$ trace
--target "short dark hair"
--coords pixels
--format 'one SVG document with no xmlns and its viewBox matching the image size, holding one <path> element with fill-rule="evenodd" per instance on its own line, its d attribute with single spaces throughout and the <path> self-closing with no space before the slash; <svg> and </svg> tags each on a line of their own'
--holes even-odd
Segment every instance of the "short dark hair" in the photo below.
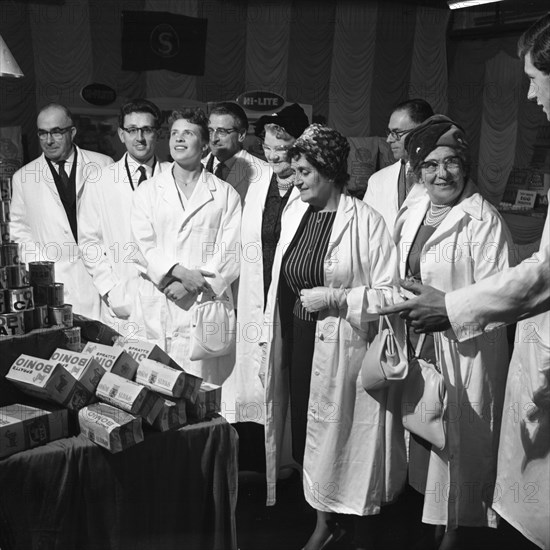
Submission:
<svg viewBox="0 0 550 550">
<path fill-rule="evenodd" d="M 405 111 L 408 113 L 409 117 L 414 124 L 420 124 L 430 117 L 434 115 L 433 109 L 429 103 L 423 99 L 419 98 L 407 100 L 398 104 L 393 108 L 392 113 L 399 111 Z"/>
<path fill-rule="evenodd" d="M 74 124 L 74 118 L 72 112 L 65 106 L 61 104 L 53 102 L 50 102 L 42 107 L 39 111 L 38 114 L 39 115 L 43 112 L 47 110 L 55 108 L 55 109 L 59 109 L 65 113 L 66 117 L 70 119 L 72 124 Z"/>
<path fill-rule="evenodd" d="M 119 127 L 123 129 L 125 116 L 134 113 L 147 113 L 152 115 L 155 121 L 154 125 L 155 129 L 160 127 L 162 120 L 162 114 L 159 108 L 154 103 L 142 98 L 133 99 L 121 106 L 119 114 Z"/>
<path fill-rule="evenodd" d="M 518 56 L 523 59 L 529 52 L 531 55 L 531 59 L 534 67 L 546 75 L 550 74 L 550 12 L 539 19 L 528 29 L 521 36 L 518 41 Z"/>
<path fill-rule="evenodd" d="M 208 122 L 207 116 L 201 108 L 184 108 L 173 110 L 167 121 L 171 130 L 173 123 L 181 118 L 200 127 L 201 136 L 204 143 L 208 143 L 209 139 Z"/>
<path fill-rule="evenodd" d="M 231 102 L 222 102 L 215 105 L 210 112 L 210 115 L 228 115 L 232 116 L 235 121 L 238 131 L 247 131 L 249 126 L 249 122 L 247 116 L 245 112 L 238 104 Z"/>
<path fill-rule="evenodd" d="M 334 182 L 335 187 L 341 190 L 345 188 L 350 178 L 350 176 L 347 170 L 347 155 L 344 164 L 344 162 L 337 166 L 331 167 L 324 166 L 319 163 L 314 156 L 309 154 L 307 150 L 299 145 L 294 144 L 288 151 L 288 159 L 297 160 L 302 156 L 324 177 Z"/>
</svg>

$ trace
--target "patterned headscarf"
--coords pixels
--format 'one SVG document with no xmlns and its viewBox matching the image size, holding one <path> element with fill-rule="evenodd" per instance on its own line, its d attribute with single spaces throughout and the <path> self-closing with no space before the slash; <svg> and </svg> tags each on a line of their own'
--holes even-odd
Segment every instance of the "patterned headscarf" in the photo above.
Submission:
<svg viewBox="0 0 550 550">
<path fill-rule="evenodd" d="M 309 157 L 317 167 L 329 177 L 342 174 L 347 172 L 347 161 L 350 150 L 350 146 L 348 140 L 336 130 L 320 124 L 314 123 L 307 127 L 303 134 L 298 138 L 293 147 L 295 149 Z"/>
<path fill-rule="evenodd" d="M 468 157 L 469 146 L 462 128 L 452 120 L 444 115 L 436 114 L 426 120 L 407 134 L 404 144 L 409 157 L 409 161 L 413 171 L 417 171 L 420 165 L 429 154 L 435 149 L 440 146 L 447 146 L 454 149 L 460 157 L 467 161 Z"/>
</svg>

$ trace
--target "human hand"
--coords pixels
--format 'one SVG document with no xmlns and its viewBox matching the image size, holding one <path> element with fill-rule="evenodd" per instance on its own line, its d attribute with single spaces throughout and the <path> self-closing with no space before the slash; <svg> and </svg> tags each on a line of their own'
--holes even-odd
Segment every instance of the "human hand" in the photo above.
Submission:
<svg viewBox="0 0 550 550">
<path fill-rule="evenodd" d="M 172 275 L 179 280 L 186 290 L 191 293 L 212 292 L 211 286 L 205 277 L 214 277 L 214 274 L 205 270 L 197 269 L 188 269 L 178 264 L 172 271 Z"/>
<path fill-rule="evenodd" d="M 166 297 L 172 301 L 176 301 L 181 299 L 189 294 L 189 293 L 186 289 L 181 282 L 176 280 L 172 282 L 165 287 L 163 291 Z"/>
<path fill-rule="evenodd" d="M 311 289 L 302 289 L 300 292 L 300 299 L 303 306 L 308 312 L 312 313 L 324 310 L 330 308 L 340 309 L 346 305 L 346 294 L 345 289 L 341 288 L 319 287 L 315 287 Z"/>
<path fill-rule="evenodd" d="M 379 312 L 384 315 L 395 313 L 399 313 L 400 317 L 405 320 L 413 328 L 415 333 L 432 332 L 438 332 L 446 330 L 451 327 L 445 304 L 445 293 L 428 285 L 424 285 L 420 283 L 402 280 L 401 285 L 404 289 L 413 293 L 416 297 L 412 298 L 400 303 L 380 308 Z"/>
</svg>

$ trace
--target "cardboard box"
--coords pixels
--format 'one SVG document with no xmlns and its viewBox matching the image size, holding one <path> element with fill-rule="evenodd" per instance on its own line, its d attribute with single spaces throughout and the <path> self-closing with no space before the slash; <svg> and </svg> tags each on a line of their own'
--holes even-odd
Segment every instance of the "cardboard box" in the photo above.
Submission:
<svg viewBox="0 0 550 550">
<path fill-rule="evenodd" d="M 22 353 L 14 362 L 5 377 L 9 380 L 26 394 L 60 404 L 72 410 L 79 410 L 94 398 L 94 394 L 90 392 L 64 368 L 62 364 L 53 361 L 30 356 Z"/>
<path fill-rule="evenodd" d="M 186 401 L 183 399 L 175 399 L 161 398 L 162 403 L 162 407 L 158 415 L 154 421 L 152 427 L 159 431 L 166 431 L 184 426 L 187 422 L 186 405 Z"/>
<path fill-rule="evenodd" d="M 180 398 L 186 386 L 186 379 L 187 374 L 183 371 L 174 369 L 157 361 L 146 358 L 141 361 L 137 371 L 135 381 L 161 394 L 171 397 Z"/>
<path fill-rule="evenodd" d="M 68 437 L 68 413 L 66 409 L 48 411 L 21 404 L 8 405 L 0 408 L 0 457 L 9 456 L 17 452 L 36 447 L 61 438 Z"/>
<path fill-rule="evenodd" d="M 143 441 L 144 437 L 143 435 L 141 418 L 132 415 L 108 404 L 102 403 L 95 403 L 81 409 L 78 414 L 78 417 L 81 433 L 95 443 L 105 448 L 111 452 L 116 453 Z"/>
<path fill-rule="evenodd" d="M 189 420 L 203 420 L 211 417 L 221 411 L 221 395 L 222 387 L 209 383 L 203 382 L 200 387 L 196 400 L 193 404 L 187 400 L 186 407 L 187 416 Z"/>
<path fill-rule="evenodd" d="M 145 359 L 153 360 L 175 369 L 185 372 L 168 354 L 156 345 L 146 341 L 132 339 L 127 341 L 121 337 L 115 342 L 115 346 L 121 347 L 131 355 L 134 359 L 140 363 Z M 184 389 L 181 396 L 193 402 L 196 400 L 197 395 L 202 379 L 186 372 Z"/>
<path fill-rule="evenodd" d="M 138 362 L 125 351 L 119 347 L 110 346 L 103 344 L 92 342 L 87 342 L 82 352 L 92 355 L 106 371 L 120 376 L 129 380 L 133 380 L 138 367 Z"/>
<path fill-rule="evenodd" d="M 147 423 L 151 425 L 158 414 L 162 406 L 162 401 L 161 397 L 140 384 L 126 379 L 111 372 L 107 372 L 102 378 L 96 390 L 96 394 L 99 399 L 132 414 L 141 416 Z"/>
<path fill-rule="evenodd" d="M 67 371 L 85 387 L 88 391 L 94 395 L 99 382 L 106 371 L 97 361 L 94 357 L 89 354 L 81 353 L 61 348 L 57 348 L 51 356 L 51 360 L 63 365 Z"/>
</svg>

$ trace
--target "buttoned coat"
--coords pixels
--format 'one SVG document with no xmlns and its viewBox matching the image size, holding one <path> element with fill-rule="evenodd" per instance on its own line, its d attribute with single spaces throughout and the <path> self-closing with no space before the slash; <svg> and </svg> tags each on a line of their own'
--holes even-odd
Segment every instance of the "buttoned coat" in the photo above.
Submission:
<svg viewBox="0 0 550 550">
<path fill-rule="evenodd" d="M 303 472 L 304 493 L 309 505 L 319 510 L 358 515 L 378 514 L 381 504 L 394 500 L 404 487 L 406 472 L 405 440 L 399 413 L 399 386 L 378 391 L 374 396 L 364 390 L 358 375 L 369 342 L 376 331 L 377 305 L 392 303 L 397 271 L 395 248 L 381 216 L 365 203 L 346 195 L 341 195 L 324 262 L 325 286 L 348 289 L 346 306 L 341 310 L 332 309 L 321 311 L 317 322 L 308 410 L 306 443 Z M 281 360 L 282 345 L 277 294 L 284 251 L 281 245 L 276 252 L 273 270 L 273 280 L 268 297 L 264 320 L 262 371 L 265 375 L 266 425 L 266 453 L 269 505 L 274 503 L 276 473 L 281 451 L 281 443 L 288 427 L 288 398 L 284 391 L 288 372 Z M 301 216 L 290 216 L 290 208 L 287 221 L 282 227 L 280 243 L 290 243 L 298 228 Z"/>
<path fill-rule="evenodd" d="M 20 245 L 21 261 L 55 261 L 55 280 L 64 284 L 65 303 L 72 304 L 73 311 L 93 319 L 100 319 L 100 297 L 83 262 L 81 252 L 75 240 L 53 177 L 44 154 L 15 172 L 12 182 L 13 188 L 10 229 L 11 238 Z M 114 162 L 108 156 L 76 147 L 76 195 L 77 217 L 82 206 L 81 199 L 86 187 L 94 185 L 99 181 L 106 166 Z"/>
<path fill-rule="evenodd" d="M 83 260 L 97 290 L 102 298 L 109 292 L 109 306 L 104 299 L 101 304 L 101 321 L 126 337 L 145 338 L 144 327 L 138 295 L 151 294 L 153 290 L 147 288 L 151 283 L 142 278 L 136 266 L 138 248 L 132 239 L 131 226 L 131 209 L 134 190 L 131 185 L 126 168 L 127 152 L 120 160 L 108 166 L 94 185 L 87 186 L 82 196 L 78 222 L 79 242 Z M 155 166 L 155 175 L 172 167 L 170 162 L 157 162 Z"/>
<path fill-rule="evenodd" d="M 449 529 L 458 526 L 496 526 L 497 518 L 492 506 L 492 486 L 496 477 L 496 464 L 501 415 L 508 362 L 506 330 L 496 330 L 488 337 L 480 337 L 459 343 L 451 330 L 434 334 L 436 357 L 443 374 L 447 391 L 447 444 L 444 451 L 436 452 L 432 449 L 426 489 L 423 522 L 447 525 Z M 423 246 L 420 261 L 422 282 L 446 292 L 464 287 L 506 269 L 508 265 L 508 247 L 511 240 L 505 225 L 495 208 L 481 197 L 471 180 L 467 184 L 459 203 L 455 205 Z M 399 255 L 400 277 L 405 277 L 407 260 L 413 241 L 430 205 L 427 194 L 401 209 L 395 226 L 394 237 Z"/>
<path fill-rule="evenodd" d="M 226 293 L 232 304 L 231 284 L 239 275 L 241 205 L 239 196 L 231 186 L 203 169 L 185 208 L 182 206 L 171 170 L 169 169 L 142 183 L 134 193 L 131 220 L 133 238 L 139 249 L 138 264 L 146 277 L 157 287 L 175 264 L 180 264 L 189 269 L 204 269 L 214 274 L 216 279 L 209 279 L 216 294 Z M 220 357 L 193 361 L 189 359 L 192 315 L 197 302 L 185 309 L 168 300 L 156 287 L 152 295 L 141 295 L 140 299 L 147 339 L 158 344 L 178 363 L 187 371 L 220 386 L 232 372 L 235 358 L 234 352 Z M 227 330 L 224 326 L 218 330 Z"/>
</svg>

